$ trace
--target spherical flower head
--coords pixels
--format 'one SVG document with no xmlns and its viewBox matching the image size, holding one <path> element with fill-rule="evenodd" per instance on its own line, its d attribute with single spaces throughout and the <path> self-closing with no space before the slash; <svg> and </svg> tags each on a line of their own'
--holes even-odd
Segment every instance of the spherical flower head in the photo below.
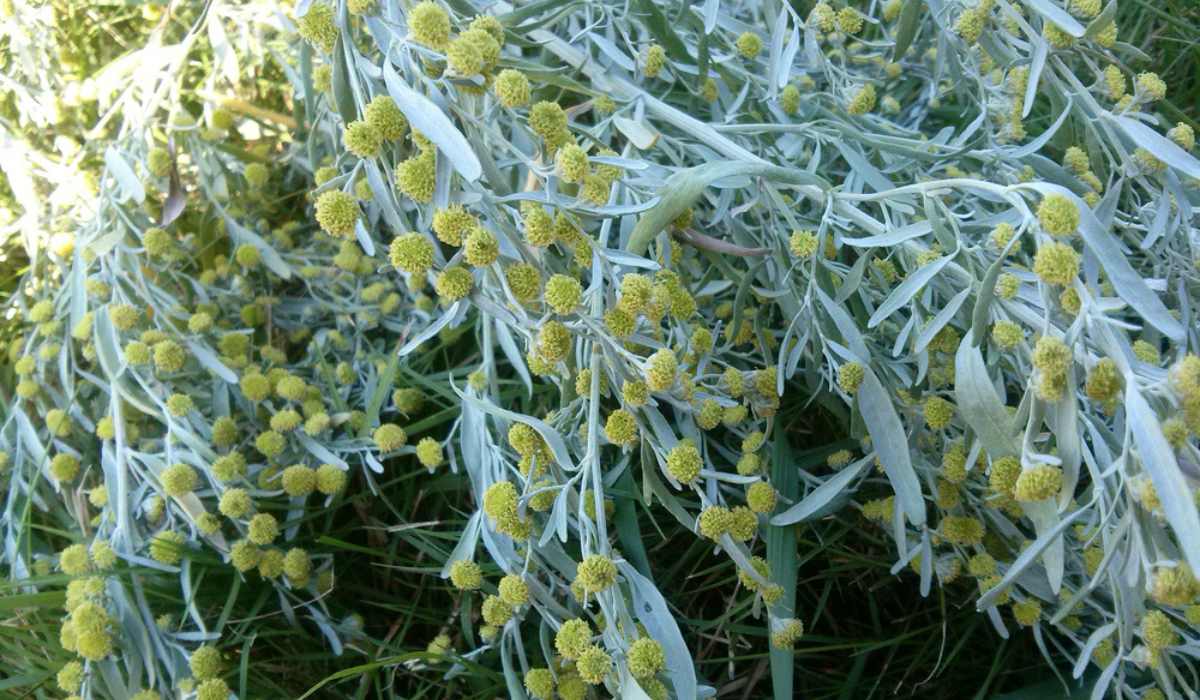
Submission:
<svg viewBox="0 0 1200 700">
<path fill-rule="evenodd" d="M 431 201 L 436 187 L 436 159 L 434 150 L 426 150 L 401 162 L 396 168 L 395 183 L 398 191 L 418 203 L 427 203 Z"/>
<path fill-rule="evenodd" d="M 248 525 L 248 539 L 255 544 L 260 545 L 267 545 L 274 541 L 279 535 L 279 524 L 275 517 L 267 513 L 259 513 L 252 517 Z"/>
<path fill-rule="evenodd" d="M 497 596 L 490 595 L 485 598 L 481 607 L 482 617 L 486 624 L 497 627 L 501 627 L 509 621 L 513 615 L 513 606 Z"/>
<path fill-rule="evenodd" d="M 981 544 L 984 533 L 983 523 L 972 517 L 962 516 L 946 516 L 941 520 L 940 529 L 943 538 L 949 543 L 963 546 Z"/>
<path fill-rule="evenodd" d="M 315 215 L 318 223 L 325 232 L 335 237 L 350 238 L 354 236 L 355 226 L 360 214 L 358 203 L 352 194 L 338 190 L 328 190 L 320 194 L 316 202 Z"/>
<path fill-rule="evenodd" d="M 751 483 L 747 488 L 746 493 L 746 499 L 748 507 L 755 513 L 762 514 L 768 514 L 774 510 L 777 502 L 777 492 L 769 483 L 762 481 Z"/>
<path fill-rule="evenodd" d="M 212 467 L 213 475 L 223 482 L 229 482 L 244 475 L 245 471 L 245 460 L 240 453 L 233 452 L 219 458 L 213 462 Z"/>
<path fill-rule="evenodd" d="M 477 590 L 482 585 L 482 573 L 478 565 L 474 562 L 467 560 L 459 560 L 453 563 L 449 572 L 449 577 L 452 584 L 457 590 Z"/>
<path fill-rule="evenodd" d="M 1047 21 L 1043 25 L 1043 36 L 1051 47 L 1058 49 L 1064 49 L 1074 45 L 1075 39 L 1073 36 L 1053 23 Z"/>
<path fill-rule="evenodd" d="M 433 245 L 423 234 L 412 232 L 396 237 L 391 243 L 389 249 L 389 260 L 395 268 L 413 275 L 422 276 L 434 263 L 434 252 Z"/>
<path fill-rule="evenodd" d="M 678 369 L 678 362 L 673 352 L 665 347 L 656 351 L 647 361 L 645 373 L 645 381 L 650 390 L 656 392 L 664 392 L 670 390 L 675 382 Z"/>
<path fill-rule="evenodd" d="M 391 423 L 385 423 L 376 428 L 373 434 L 373 439 L 375 444 L 380 451 L 384 453 L 391 452 L 399 449 L 407 444 L 407 434 L 401 426 Z"/>
<path fill-rule="evenodd" d="M 1200 591 L 1200 586 L 1190 568 L 1185 564 L 1181 563 L 1175 566 L 1160 566 L 1155 569 L 1151 591 L 1151 596 L 1153 600 L 1161 605 L 1168 605 L 1176 607 L 1183 607 L 1192 602 Z"/>
<path fill-rule="evenodd" d="M 540 448 L 543 444 L 541 439 L 537 432 L 531 427 L 524 423 L 514 423 L 510 428 L 507 435 L 510 446 L 520 454 L 524 456 L 532 454 Z"/>
<path fill-rule="evenodd" d="M 1033 367 L 1046 375 L 1064 375 L 1070 367 L 1072 362 L 1072 352 L 1061 339 L 1051 336 L 1042 336 L 1036 343 L 1032 358 Z"/>
<path fill-rule="evenodd" d="M 402 112 L 391 97 L 387 95 L 377 95 L 366 106 L 364 110 L 364 119 L 366 123 L 377 135 L 381 139 L 387 141 L 395 141 L 401 139 L 408 130 L 408 123 Z"/>
<path fill-rule="evenodd" d="M 923 414 L 926 424 L 931 428 L 935 430 L 941 430 L 948 427 L 954 416 L 955 409 L 953 404 L 943 398 L 936 396 L 932 396 L 925 400 L 923 407 Z"/>
<path fill-rule="evenodd" d="M 157 342 L 153 346 L 153 360 L 156 368 L 159 372 L 170 373 L 176 372 L 182 369 L 186 360 L 186 354 L 182 347 L 174 341 L 169 339 Z"/>
<path fill-rule="evenodd" d="M 558 150 L 555 159 L 557 173 L 562 180 L 569 183 L 582 183 L 589 172 L 589 159 L 583 148 L 575 144 L 568 144 Z"/>
<path fill-rule="evenodd" d="M 286 441 L 283 435 L 273 430 L 268 430 L 258 435 L 255 440 L 255 447 L 260 453 L 269 458 L 272 458 L 280 454 L 286 446 Z"/>
<path fill-rule="evenodd" d="M 994 558 L 985 552 L 974 555 L 970 558 L 967 565 L 968 573 L 977 578 L 984 578 L 992 576 L 996 574 L 996 563 Z"/>
<path fill-rule="evenodd" d="M 407 22 L 410 36 L 416 42 L 437 50 L 443 50 L 449 42 L 451 27 L 449 16 L 445 10 L 435 2 L 427 0 L 418 4 L 409 12 Z"/>
<path fill-rule="evenodd" d="M 606 590 L 615 584 L 617 576 L 617 566 L 609 557 L 599 554 L 590 554 L 584 558 L 577 568 L 576 581 L 587 594 L 594 594 Z"/>
<path fill-rule="evenodd" d="M 592 631 L 586 620 L 575 618 L 564 622 L 555 635 L 555 648 L 560 655 L 570 660 L 577 660 L 583 652 L 591 646 Z"/>
<path fill-rule="evenodd" d="M 798 258 L 809 258 L 816 252 L 818 245 L 817 236 L 812 230 L 796 230 L 791 235 L 789 241 L 789 249 L 792 255 Z"/>
<path fill-rule="evenodd" d="M 475 226 L 464 241 L 464 257 L 469 264 L 475 267 L 486 267 L 496 261 L 499 256 L 499 242 L 494 234 L 481 226 Z"/>
<path fill-rule="evenodd" d="M 347 150 L 354 155 L 363 159 L 375 157 L 379 152 L 382 145 L 382 138 L 378 130 L 374 128 L 364 120 L 355 120 L 346 125 L 343 131 L 343 142 Z"/>
<path fill-rule="evenodd" d="M 779 102 L 780 107 L 785 114 L 790 115 L 796 114 L 799 108 L 801 100 L 801 95 L 799 90 L 794 84 L 788 84 L 780 91 Z"/>
<path fill-rule="evenodd" d="M 1166 614 L 1158 610 L 1151 610 L 1144 615 L 1141 625 L 1140 633 L 1144 643 L 1151 652 L 1156 655 L 1166 649 L 1179 643 L 1179 636 Z"/>
<path fill-rule="evenodd" d="M 1135 82 L 1135 87 L 1138 94 L 1147 101 L 1156 101 L 1164 99 L 1166 94 L 1167 88 L 1165 83 L 1157 73 L 1149 72 L 1144 72 L 1137 75 Z"/>
<path fill-rule="evenodd" d="M 224 492 L 219 501 L 218 509 L 221 514 L 232 519 L 240 519 L 249 513 L 253 506 L 253 502 L 246 490 L 239 488 L 232 488 Z"/>
<path fill-rule="evenodd" d="M 56 682 L 59 688 L 68 693 L 76 693 L 80 688 L 82 684 L 84 671 L 82 664 L 77 661 L 71 661 L 66 664 L 60 669 L 56 675 Z"/>
<path fill-rule="evenodd" d="M 847 362 L 839 367 L 837 381 L 841 390 L 848 394 L 852 395 L 856 394 L 865 375 L 864 367 L 859 362 Z"/>
<path fill-rule="evenodd" d="M 544 299 L 547 305 L 556 313 L 560 315 L 566 315 L 572 313 L 579 305 L 582 299 L 582 287 L 577 279 L 563 274 L 553 274 L 545 285 Z"/>
<path fill-rule="evenodd" d="M 348 478 L 347 472 L 331 464 L 322 464 L 316 471 L 316 487 L 319 492 L 325 495 L 332 495 L 338 493 L 344 488 Z"/>
<path fill-rule="evenodd" d="M 303 465 L 294 465 L 287 468 L 282 471 L 281 480 L 282 487 L 286 494 L 292 497 L 306 496 L 314 491 L 316 487 L 316 470 Z"/>
<path fill-rule="evenodd" d="M 612 661 L 610 655 L 599 646 L 592 644 L 582 651 L 576 659 L 576 670 L 583 681 L 592 685 L 600 685 L 611 670 Z"/>
<path fill-rule="evenodd" d="M 447 62 L 451 69 L 460 76 L 472 76 L 481 73 L 484 68 L 484 58 L 477 43 L 464 36 L 460 36 L 451 42 L 446 52 Z"/>
<path fill-rule="evenodd" d="M 326 53 L 332 53 L 338 37 L 338 31 L 334 17 L 334 9 L 329 5 L 322 3 L 313 3 L 305 15 L 297 19 L 297 27 L 299 35 L 310 44 Z"/>
<path fill-rule="evenodd" d="M 527 263 L 516 263 L 506 268 L 505 273 L 507 283 L 514 297 L 520 302 L 527 303 L 538 297 L 541 292 L 541 284 L 540 273 L 534 265 Z"/>
<path fill-rule="evenodd" d="M 482 501 L 483 509 L 486 515 L 491 519 L 498 522 L 516 514 L 519 495 L 515 485 L 506 480 L 494 483 L 485 491 Z"/>
<path fill-rule="evenodd" d="M 609 414 L 605 426 L 605 436 L 612 443 L 621 446 L 631 446 L 637 442 L 639 435 L 637 422 L 633 415 L 624 409 L 618 409 Z"/>
<path fill-rule="evenodd" d="M 185 539 L 182 533 L 167 530 L 156 534 L 150 542 L 149 551 L 151 558 L 160 563 L 168 565 L 177 565 L 183 556 Z"/>
<path fill-rule="evenodd" d="M 792 649 L 797 641 L 804 635 L 804 627 L 802 621 L 795 619 L 788 619 L 780 622 L 775 625 L 771 635 L 771 644 L 773 648 L 787 650 Z"/>
<path fill-rule="evenodd" d="M 627 662 L 630 672 L 635 678 L 643 679 L 652 677 L 665 668 L 665 654 L 661 644 L 652 638 L 646 637 L 640 637 L 631 644 L 626 653 Z"/>
<path fill-rule="evenodd" d="M 1014 496 L 1018 501 L 1027 502 L 1035 502 L 1057 497 L 1062 487 L 1063 481 L 1063 474 L 1060 468 L 1049 465 L 1040 465 L 1023 471 L 1017 480 L 1014 490 Z"/>
<path fill-rule="evenodd" d="M 267 377 L 257 372 L 244 374 L 239 381 L 239 386 L 245 398 L 253 402 L 259 402 L 265 400 L 270 396 L 272 387 L 270 381 Z"/>
<path fill-rule="evenodd" d="M 873 110 L 876 104 L 876 91 L 874 85 L 867 83 L 860 86 L 853 94 L 847 105 L 847 112 L 852 115 L 863 115 Z"/>
<path fill-rule="evenodd" d="M 258 565 L 258 569 L 259 575 L 266 579 L 277 579 L 283 574 L 285 559 L 285 555 L 283 551 L 276 549 L 270 549 L 263 552 Z"/>
<path fill-rule="evenodd" d="M 199 478 L 195 470 L 187 464 L 177 463 L 166 468 L 161 474 L 160 479 L 164 492 L 169 496 L 178 498 L 192 492 L 199 485 Z"/>
<path fill-rule="evenodd" d="M 685 485 L 690 484 L 698 478 L 703 465 L 702 459 L 699 451 L 693 442 L 689 439 L 683 439 L 667 454 L 667 471 L 675 480 Z"/>
<path fill-rule="evenodd" d="M 743 58 L 751 60 L 755 59 L 761 51 L 762 47 L 762 39 L 756 34 L 747 30 L 737 37 L 735 44 L 738 52 Z"/>
<path fill-rule="evenodd" d="M 284 565 L 284 574 L 294 586 L 302 586 L 307 584 L 312 570 L 311 560 L 307 552 L 300 548 L 292 548 L 285 554 Z"/>
<path fill-rule="evenodd" d="M 1045 283 L 1055 285 L 1066 286 L 1071 284 L 1078 275 L 1080 262 L 1079 255 L 1069 244 L 1057 242 L 1050 242 L 1039 247 L 1035 258 L 1033 270 Z"/>
<path fill-rule="evenodd" d="M 88 572 L 89 566 L 89 560 L 88 551 L 85 545 L 81 544 L 75 544 L 67 547 L 59 553 L 59 567 L 62 572 L 70 576 L 80 576 Z"/>
<path fill-rule="evenodd" d="M 70 434 L 72 423 L 70 416 L 64 411 L 56 408 L 48 411 L 45 418 L 45 424 L 49 431 L 56 437 L 66 437 Z"/>
<path fill-rule="evenodd" d="M 300 414 L 293 409 L 284 409 L 271 416 L 270 422 L 270 426 L 273 431 L 284 433 L 294 430 L 301 424 L 302 418 Z"/>
<path fill-rule="evenodd" d="M 461 246 L 464 235 L 470 232 L 478 223 L 474 216 L 467 211 L 462 205 L 455 204 L 435 211 L 432 222 L 432 227 L 438 239 L 444 243 L 455 246 Z"/>
<path fill-rule="evenodd" d="M 565 359 L 569 353 L 572 340 L 570 332 L 561 322 L 551 320 L 542 325 L 537 338 L 537 352 L 545 361 L 553 364 Z"/>
<path fill-rule="evenodd" d="M 1021 473 L 1021 466 L 1017 457 L 1005 456 L 993 462 L 989 476 L 989 485 L 993 492 L 1004 495 L 1012 496 Z"/>
<path fill-rule="evenodd" d="M 200 683 L 196 690 L 196 700 L 227 700 L 231 692 L 228 686 L 224 680 L 219 678 L 211 678 Z"/>
<path fill-rule="evenodd" d="M 1030 627 L 1037 623 L 1041 615 L 1041 603 L 1035 599 L 1030 598 L 1012 605 L 1013 616 L 1017 623 L 1023 627 Z"/>
<path fill-rule="evenodd" d="M 416 447 L 416 455 L 420 463 L 427 469 L 432 470 L 442 465 L 444 460 L 441 444 L 436 439 L 429 437 L 425 437 L 420 440 Z"/>
<path fill-rule="evenodd" d="M 1084 150 L 1077 146 L 1070 146 L 1064 154 L 1063 161 L 1063 165 L 1067 167 L 1078 176 L 1090 171 L 1089 158 Z M 1052 196 L 1062 197 L 1062 195 L 1049 195 Z M 1043 200 L 1043 207 L 1045 204 L 1045 200 Z"/>
<path fill-rule="evenodd" d="M 1064 195 L 1055 193 L 1044 197 L 1036 213 L 1043 230 L 1054 236 L 1068 236 L 1074 233 L 1078 228 L 1080 215 L 1078 207 L 1071 199 Z"/>
<path fill-rule="evenodd" d="M 64 453 L 58 453 L 52 460 L 50 466 L 50 472 L 54 479 L 59 482 L 65 482 L 73 480 L 78 474 L 80 468 L 80 464 L 78 459 L 72 455 Z"/>
<path fill-rule="evenodd" d="M 1007 350 L 1012 349 L 1024 339 L 1024 332 L 1020 326 L 1012 321 L 1002 320 L 996 322 L 993 326 L 991 333 L 992 340 L 1000 349 Z"/>
<path fill-rule="evenodd" d="M 144 365 L 149 364 L 151 359 L 154 359 L 154 353 L 146 343 L 138 340 L 133 340 L 125 346 L 125 360 L 132 365 Z"/>
<path fill-rule="evenodd" d="M 172 238 L 164 229 L 156 227 L 152 227 L 143 232 L 143 244 L 148 256 L 155 258 L 167 256 L 171 251 L 172 245 Z"/>
<path fill-rule="evenodd" d="M 534 104 L 530 110 L 529 121 L 530 128 L 550 145 L 557 149 L 569 135 L 566 113 L 558 103 L 549 101 L 541 101 Z"/>
<path fill-rule="evenodd" d="M 1110 358 L 1105 357 L 1100 359 L 1091 369 L 1088 374 L 1085 386 L 1085 392 L 1090 399 L 1099 402 L 1105 402 L 1112 401 L 1123 388 L 1123 379 L 1114 361 Z"/>
<path fill-rule="evenodd" d="M 511 109 L 525 106 L 529 101 L 531 92 L 529 80 L 524 74 L 517 70 L 511 69 L 504 69 L 496 77 L 492 86 L 497 99 L 502 106 Z"/>
<path fill-rule="evenodd" d="M 469 270 L 460 266 L 454 266 L 439 273 L 435 281 L 435 289 L 440 299 L 448 303 L 464 298 L 470 293 L 473 285 L 473 276 Z"/>
<path fill-rule="evenodd" d="M 524 675 L 524 687 L 535 700 L 553 700 L 554 696 L 555 682 L 554 675 L 549 668 L 532 668 Z"/>
<path fill-rule="evenodd" d="M 864 23 L 864 19 L 861 14 L 851 7 L 848 6 L 841 9 L 837 14 L 837 22 L 839 30 L 848 35 L 853 35 L 862 30 Z"/>
<path fill-rule="evenodd" d="M 535 247 L 547 247 L 556 240 L 556 233 L 553 219 L 540 204 L 532 203 L 525 203 L 520 210 L 523 221 L 523 228 L 526 242 Z"/>
<path fill-rule="evenodd" d="M 189 659 L 189 664 L 193 677 L 199 680 L 207 680 L 219 676 L 223 665 L 220 653 L 214 646 L 204 645 L 193 651 Z"/>
<path fill-rule="evenodd" d="M 697 520 L 697 528 L 700 535 L 711 540 L 719 540 L 721 536 L 729 532 L 733 524 L 733 517 L 730 510 L 722 506 L 711 505 L 702 510 Z"/>
<path fill-rule="evenodd" d="M 513 607 L 527 604 L 529 600 L 529 591 L 528 586 L 518 574 L 508 574 L 502 578 L 498 585 L 498 591 L 500 598 Z"/>
<path fill-rule="evenodd" d="M 969 45 L 975 44 L 979 39 L 985 27 L 987 15 L 976 8 L 970 8 L 961 12 L 954 25 L 954 31 Z"/>
<path fill-rule="evenodd" d="M 175 417 L 183 417 L 190 413 L 194 408 L 194 404 L 190 396 L 176 393 L 169 396 L 166 402 L 167 409 L 170 414 Z"/>
<path fill-rule="evenodd" d="M 1166 134 L 1173 142 L 1185 151 L 1191 151 L 1195 145 L 1195 133 L 1191 126 L 1180 121 L 1177 125 L 1168 130 Z"/>
</svg>

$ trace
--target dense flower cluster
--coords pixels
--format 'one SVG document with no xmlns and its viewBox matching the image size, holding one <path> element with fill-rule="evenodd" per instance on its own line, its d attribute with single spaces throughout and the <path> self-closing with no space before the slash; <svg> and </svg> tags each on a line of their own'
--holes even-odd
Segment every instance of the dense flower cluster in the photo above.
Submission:
<svg viewBox="0 0 1200 700">
<path fill-rule="evenodd" d="M 1114 670 L 1105 681 L 1132 692 L 1137 667 L 1168 688 L 1190 662 L 1178 629 L 1199 615 L 1200 524 L 1194 496 L 1200 422 L 1200 365 L 1196 344 L 1195 135 L 1187 124 L 1164 125 L 1151 112 L 1169 90 L 1156 73 L 1128 74 L 1112 52 L 1118 29 L 1097 1 L 1070 0 L 1061 17 L 986 1 L 952 7 L 903 33 L 901 3 L 816 4 L 808 16 L 763 17 L 757 3 L 721 3 L 702 60 L 673 46 L 698 34 L 627 45 L 587 40 L 588 11 L 570 5 L 549 21 L 474 14 L 430 0 L 406 6 L 298 2 L 286 75 L 295 116 L 249 106 L 159 115 L 114 144 L 105 171 L 115 188 L 67 248 L 39 258 L 39 279 L 9 303 L 22 332 L 3 347 L 13 369 L 13 417 L 0 431 L 0 476 L 26 508 L 65 504 L 88 527 L 5 551 L 14 579 L 56 568 L 68 581 L 60 645 L 77 657 L 56 674 L 58 687 L 72 695 L 101 682 L 97 664 L 146 643 L 186 650 L 187 679 L 166 663 L 156 674 L 199 698 L 228 698 L 227 656 L 187 605 L 177 635 L 136 610 L 127 565 L 188 582 L 206 568 L 269 591 L 290 618 L 299 610 L 339 646 L 361 627 L 327 605 L 339 565 L 317 523 L 343 500 L 376 498 L 382 482 L 442 478 L 469 493 L 468 524 L 439 564 L 471 634 L 433 637 L 426 657 L 494 650 L 534 698 L 579 698 L 634 683 L 651 698 L 704 696 L 686 644 L 653 582 L 640 539 L 619 537 L 631 525 L 629 491 L 719 556 L 762 624 L 758 642 L 783 651 L 804 643 L 805 616 L 765 540 L 843 503 L 898 545 L 896 571 L 948 587 L 959 578 L 995 626 L 1037 627 L 1065 652 Z M 843 431 L 798 486 L 794 463 L 773 459 L 798 405 L 823 407 Z M 188 183 L 188 214 L 146 193 L 179 176 Z M 637 14 L 619 13 L 620 37 L 650 37 Z M 944 116 L 956 110 L 980 115 L 970 129 Z M 1043 128 L 1091 135 L 1072 146 Z M 1070 95 L 1076 110 L 1043 116 Z M 452 365 L 425 373 L 429 356 Z M 536 70 L 550 56 L 562 72 Z"/>
</svg>

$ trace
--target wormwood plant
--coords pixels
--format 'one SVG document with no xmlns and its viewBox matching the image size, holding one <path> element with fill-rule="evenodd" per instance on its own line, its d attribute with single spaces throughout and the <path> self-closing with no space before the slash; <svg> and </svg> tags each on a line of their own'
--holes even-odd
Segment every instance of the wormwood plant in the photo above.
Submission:
<svg viewBox="0 0 1200 700">
<path fill-rule="evenodd" d="M 363 620 L 330 611 L 340 572 L 320 516 L 347 498 L 372 499 L 395 474 L 460 474 L 474 505 L 440 574 L 462 593 L 462 641 L 439 635 L 427 649 L 449 679 L 497 662 L 512 698 L 689 698 L 714 696 L 668 600 L 682 592 L 660 590 L 636 518 L 619 512 L 614 494 L 632 494 L 706 544 L 737 577 L 769 644 L 774 696 L 793 697 L 792 650 L 813 620 L 796 603 L 797 534 L 822 517 L 865 518 L 895 543 L 894 574 L 911 568 L 924 595 L 936 585 L 976 605 L 1000 635 L 1032 634 L 1050 663 L 1067 658 L 1072 679 L 1096 667 L 1095 697 L 1184 697 L 1194 688 L 1200 531 L 1193 480 L 1200 476 L 1200 362 L 1194 313 L 1200 252 L 1192 208 L 1200 172 L 1191 127 L 1154 116 L 1169 88 L 1120 37 L 1116 2 L 898 0 L 796 9 L 776 3 L 408 3 L 316 0 L 270 14 L 253 5 L 211 3 L 198 12 L 108 149 L 94 218 L 36 261 L 18 308 L 24 333 L 8 346 L 15 392 L 1 434 L 8 491 L 3 528 L 9 576 L 35 596 L 56 568 L 68 580 L 59 642 L 77 657 L 56 674 L 61 691 L 79 697 L 245 696 L 247 654 L 239 675 L 229 667 L 230 605 L 208 616 L 195 603 L 209 578 L 258 587 L 285 619 L 318 631 L 337 654 L 361 641 Z M 807 469 L 786 458 L 779 411 L 785 391 L 837 417 L 854 445 Z M 449 424 L 423 416 L 433 381 L 414 372 L 433 349 L 453 357 L 435 392 L 452 400 Z M 147 596 L 165 581 L 181 594 Z M 287 89 L 253 84 L 276 74 Z"/>
</svg>

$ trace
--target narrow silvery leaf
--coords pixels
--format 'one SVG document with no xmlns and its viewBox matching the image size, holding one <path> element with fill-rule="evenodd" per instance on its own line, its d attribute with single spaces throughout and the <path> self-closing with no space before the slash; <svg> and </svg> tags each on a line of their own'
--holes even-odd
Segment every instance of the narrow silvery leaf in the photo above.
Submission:
<svg viewBox="0 0 1200 700">
<path fill-rule="evenodd" d="M 945 255 L 925 265 L 915 272 L 911 274 L 898 286 L 893 290 L 871 316 L 867 324 L 868 328 L 874 328 L 906 304 L 953 259 L 953 255 Z"/>
<path fill-rule="evenodd" d="M 923 352 L 937 334 L 950 322 L 961 307 L 972 290 L 970 287 L 966 287 L 953 297 L 946 304 L 924 328 L 918 338 L 914 351 Z"/>
<path fill-rule="evenodd" d="M 1049 0 L 1024 0 L 1025 4 L 1046 19 L 1073 37 L 1078 38 L 1083 36 L 1085 29 L 1078 21 L 1059 5 Z"/>
<path fill-rule="evenodd" d="M 141 182 L 123 155 L 111 146 L 105 150 L 105 162 L 110 173 L 116 180 L 125 198 L 131 198 L 140 205 L 145 199 L 145 191 Z"/>
<path fill-rule="evenodd" d="M 1141 464 L 1149 474 L 1162 505 L 1163 513 L 1174 532 L 1180 549 L 1193 571 L 1200 570 L 1200 519 L 1191 489 L 1180 468 L 1174 452 L 1163 435 L 1160 425 L 1160 418 L 1150 406 L 1130 377 L 1126 377 L 1126 394 L 1125 405 L 1129 428 L 1133 434 Z"/>
<path fill-rule="evenodd" d="M 955 362 L 955 399 L 959 414 L 971 427 L 993 460 L 1017 453 L 1017 445 L 1013 433 L 1011 418 L 989 375 L 980 350 L 973 341 L 972 332 L 968 332 L 957 348 Z"/>
<path fill-rule="evenodd" d="M 823 511 L 827 506 L 848 489 L 850 485 L 875 459 L 865 458 L 843 468 L 815 489 L 793 506 L 771 518 L 771 525 L 784 526 L 800 522 Z"/>
<path fill-rule="evenodd" d="M 1155 157 L 1189 177 L 1200 178 L 1200 160 L 1185 151 L 1169 139 L 1162 136 L 1140 121 L 1130 117 L 1118 115 L 1109 117 L 1117 123 L 1136 144 L 1148 151 Z"/>
<path fill-rule="evenodd" d="M 1062 531 L 1084 513 L 1088 511 L 1088 507 L 1082 507 L 1059 521 L 1056 525 L 1044 532 L 1040 533 L 1034 542 L 1026 547 L 1008 569 L 997 584 L 985 592 L 977 602 L 976 610 L 983 610 L 995 604 L 996 600 L 1042 553 L 1056 539 L 1060 539 Z"/>
<path fill-rule="evenodd" d="M 617 562 L 618 568 L 629 584 L 633 594 L 633 611 L 650 636 L 662 645 L 666 660 L 664 673 L 669 677 L 677 697 L 696 698 L 697 682 L 692 655 L 685 643 L 669 607 L 656 586 L 642 575 L 628 562 L 622 560 Z"/>
<path fill-rule="evenodd" d="M 925 4 L 925 0 L 904 0 L 904 2 L 896 32 L 896 36 L 892 54 L 892 61 L 899 62 L 911 44 L 919 28 L 919 23 L 921 12 Z"/>
<path fill-rule="evenodd" d="M 385 82 L 388 92 L 408 120 L 412 128 L 424 134 L 450 161 L 456 171 L 469 183 L 478 180 L 482 173 L 482 165 L 463 134 L 457 129 L 441 109 L 428 98 L 407 85 L 396 72 L 390 61 L 385 61 L 383 67 Z"/>
<path fill-rule="evenodd" d="M 720 0 L 705 0 L 703 8 L 704 34 L 711 34 L 717 25 L 717 20 L 720 7 Z"/>
<path fill-rule="evenodd" d="M 1024 96 L 1024 102 L 1022 117 L 1027 119 L 1038 94 L 1038 88 L 1048 53 L 1048 47 L 1045 39 L 1039 36 L 1031 38 L 1034 48 L 1034 52 L 1029 70 L 1028 79 Z M 1071 110 L 1065 108 L 1060 118 Z"/>
<path fill-rule="evenodd" d="M 660 136 L 658 132 L 644 122 L 635 120 L 620 116 L 613 116 L 613 125 L 640 150 L 648 150 L 654 147 Z"/>
<path fill-rule="evenodd" d="M 926 513 L 919 480 L 914 472 L 907 446 L 908 439 L 890 397 L 871 368 L 867 367 L 864 372 L 864 377 L 857 393 L 857 404 L 872 440 L 872 449 L 877 453 L 896 495 L 897 504 L 907 516 L 909 522 L 918 528 L 924 525 Z"/>
</svg>

